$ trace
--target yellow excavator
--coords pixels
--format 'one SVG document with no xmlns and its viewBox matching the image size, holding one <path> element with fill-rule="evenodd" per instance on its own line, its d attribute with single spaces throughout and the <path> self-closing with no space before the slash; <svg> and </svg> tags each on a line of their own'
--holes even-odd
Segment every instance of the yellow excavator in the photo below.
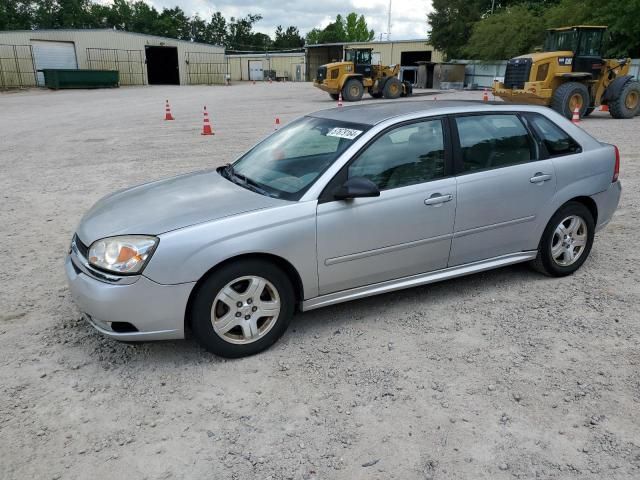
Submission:
<svg viewBox="0 0 640 480">
<path fill-rule="evenodd" d="M 494 81 L 493 94 L 508 102 L 547 105 L 569 119 L 577 108 L 580 117 L 589 116 L 598 106 L 607 105 L 612 117 L 627 119 L 640 114 L 640 83 L 629 74 L 631 63 L 631 58 L 617 59 L 604 59 L 602 52 L 607 26 L 572 26 L 548 30 L 543 51 L 516 57 L 508 61 L 504 81 Z"/>
<path fill-rule="evenodd" d="M 366 90 L 374 98 L 394 99 L 412 94 L 412 85 L 408 82 L 401 82 L 398 77 L 400 70 L 400 65 L 387 66 L 372 64 L 372 49 L 362 48 L 358 49 L 346 49 L 344 61 L 331 63 L 320 66 L 313 84 L 317 88 L 329 93 L 332 99 L 337 100 L 341 92 L 343 100 L 351 102 L 360 100 Z"/>
</svg>

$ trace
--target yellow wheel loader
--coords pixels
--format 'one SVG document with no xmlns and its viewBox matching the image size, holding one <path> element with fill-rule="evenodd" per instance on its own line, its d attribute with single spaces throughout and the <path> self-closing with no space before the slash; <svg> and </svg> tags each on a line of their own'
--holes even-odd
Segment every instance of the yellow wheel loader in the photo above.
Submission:
<svg viewBox="0 0 640 480">
<path fill-rule="evenodd" d="M 398 78 L 400 65 L 385 66 L 372 64 L 372 49 L 361 48 L 361 49 L 346 49 L 344 61 L 326 64 L 319 67 L 314 83 L 314 86 L 328 93 L 332 99 L 337 100 L 341 92 L 343 100 L 351 102 L 360 100 L 366 90 L 373 98 L 380 98 L 395 99 L 401 96 L 408 96 L 412 94 L 412 85 L 408 82 L 401 82 Z"/>
<path fill-rule="evenodd" d="M 520 56 L 509 60 L 506 69 L 504 81 L 494 81 L 493 94 L 508 102 L 546 105 L 568 118 L 578 109 L 580 117 L 588 116 L 593 110 L 602 105 L 607 105 L 612 117 L 628 119 L 640 113 L 640 83 L 629 74 L 632 59 L 603 59 L 602 46 L 607 26 L 574 26 L 548 30 L 544 47 L 544 51 Z"/>
</svg>

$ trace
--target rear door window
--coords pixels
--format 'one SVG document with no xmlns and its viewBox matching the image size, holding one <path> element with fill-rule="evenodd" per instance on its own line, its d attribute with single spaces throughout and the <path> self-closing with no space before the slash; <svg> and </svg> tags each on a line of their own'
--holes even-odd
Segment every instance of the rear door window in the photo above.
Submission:
<svg viewBox="0 0 640 480">
<path fill-rule="evenodd" d="M 554 157 L 578 153 L 582 151 L 581 146 L 565 132 L 551 121 L 542 115 L 538 114 L 527 114 L 527 119 L 535 130 L 545 147 L 550 157 Z"/>
<path fill-rule="evenodd" d="M 488 114 L 482 115 L 459 116 L 455 118 L 460 144 L 462 160 L 462 172 L 467 173 L 477 171 L 504 167 L 531 161 L 537 157 L 534 143 L 527 130 L 516 114 Z"/>
</svg>

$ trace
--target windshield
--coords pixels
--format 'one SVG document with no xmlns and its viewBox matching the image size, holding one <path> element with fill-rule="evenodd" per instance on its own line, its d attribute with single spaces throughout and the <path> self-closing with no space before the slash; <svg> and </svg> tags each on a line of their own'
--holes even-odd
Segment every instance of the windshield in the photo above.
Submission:
<svg viewBox="0 0 640 480">
<path fill-rule="evenodd" d="M 364 132 L 371 126 L 311 117 L 304 117 L 293 122 L 272 135 L 256 146 L 223 172 L 226 178 L 258 193 L 288 200 L 298 200 L 325 170 Z"/>
<path fill-rule="evenodd" d="M 568 30 L 564 31 L 548 31 L 546 37 L 544 50 L 547 52 L 560 51 L 575 51 L 577 46 L 577 32 L 574 30 Z"/>
</svg>

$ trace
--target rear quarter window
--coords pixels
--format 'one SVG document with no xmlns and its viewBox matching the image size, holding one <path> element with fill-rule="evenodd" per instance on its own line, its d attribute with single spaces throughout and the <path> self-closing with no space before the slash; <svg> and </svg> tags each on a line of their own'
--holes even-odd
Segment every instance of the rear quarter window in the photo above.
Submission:
<svg viewBox="0 0 640 480">
<path fill-rule="evenodd" d="M 571 137 L 553 122 L 542 115 L 538 114 L 528 114 L 527 118 L 540 138 L 546 149 L 550 157 L 554 157 L 579 153 L 582 151 L 581 146 Z"/>
</svg>

